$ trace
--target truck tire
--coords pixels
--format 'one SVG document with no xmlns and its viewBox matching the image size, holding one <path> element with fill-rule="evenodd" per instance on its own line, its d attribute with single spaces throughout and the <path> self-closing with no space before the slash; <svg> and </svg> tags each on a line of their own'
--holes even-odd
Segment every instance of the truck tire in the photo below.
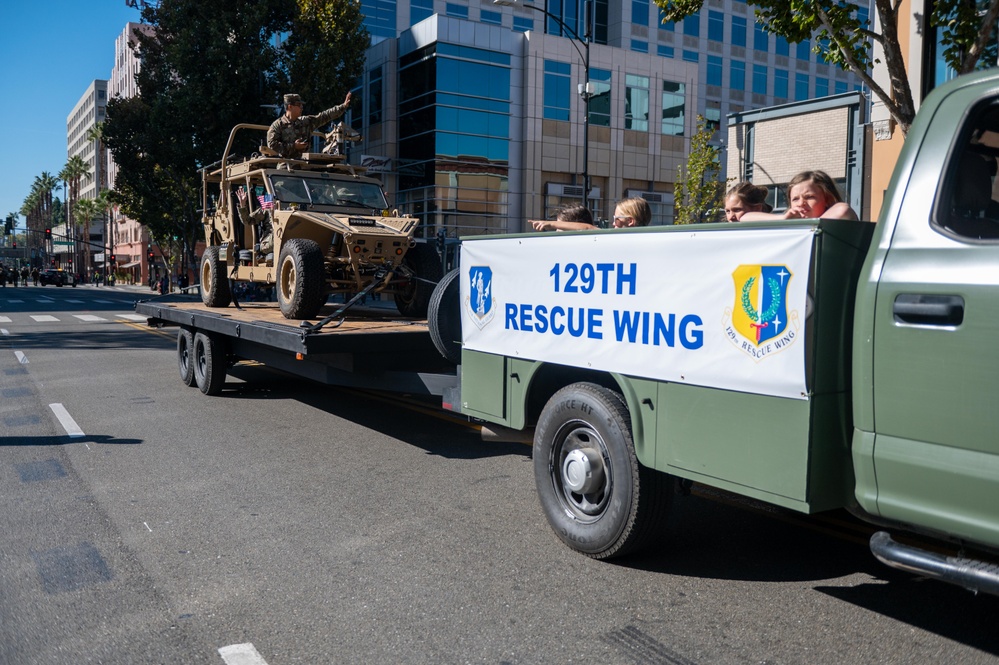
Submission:
<svg viewBox="0 0 999 665">
<path fill-rule="evenodd" d="M 312 240 L 301 238 L 293 238 L 284 243 L 279 260 L 277 278 L 277 295 L 281 312 L 287 319 L 309 319 L 315 317 L 324 303 L 324 257 L 318 243 Z"/>
<path fill-rule="evenodd" d="M 418 243 L 410 249 L 403 258 L 403 264 L 409 268 L 419 279 L 410 279 L 406 285 L 396 294 L 394 299 L 398 310 L 404 317 L 423 318 L 427 316 L 430 299 L 436 285 L 442 277 L 441 261 L 434 246 L 429 243 Z"/>
<path fill-rule="evenodd" d="M 206 395 L 218 395 L 224 386 L 226 375 L 226 355 L 222 343 L 215 337 L 202 332 L 197 332 L 194 336 L 194 372 L 196 385 Z"/>
<path fill-rule="evenodd" d="M 189 387 L 196 385 L 195 376 L 194 345 L 194 334 L 190 329 L 182 328 L 178 328 L 177 346 L 179 371 L 182 382 Z"/>
<path fill-rule="evenodd" d="M 543 511 L 555 533 L 569 547 L 591 558 L 606 559 L 627 554 L 645 545 L 668 510 L 671 497 L 667 475 L 641 465 L 636 457 L 627 405 L 619 393 L 593 383 L 575 383 L 556 392 L 544 407 L 535 431 L 533 454 L 536 486 Z"/>
<path fill-rule="evenodd" d="M 435 347 L 445 359 L 454 364 L 460 364 L 461 358 L 460 284 L 459 269 L 454 269 L 446 274 L 434 289 L 430 299 L 427 318 L 431 339 Z"/>
<path fill-rule="evenodd" d="M 219 256 L 219 247 L 213 246 L 207 248 L 203 256 L 200 271 L 202 301 L 206 306 L 216 308 L 227 307 L 231 301 L 231 295 L 228 278 L 226 274 L 226 266 Z"/>
</svg>

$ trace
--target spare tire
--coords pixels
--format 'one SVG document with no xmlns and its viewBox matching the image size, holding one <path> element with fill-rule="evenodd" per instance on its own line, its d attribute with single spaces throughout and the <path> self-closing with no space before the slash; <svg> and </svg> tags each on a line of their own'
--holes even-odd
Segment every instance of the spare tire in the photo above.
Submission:
<svg viewBox="0 0 999 665">
<path fill-rule="evenodd" d="M 461 358 L 460 281 L 460 269 L 454 269 L 447 273 L 436 286 L 431 296 L 428 311 L 428 323 L 431 339 L 435 347 L 445 359 L 454 364 L 460 364 Z"/>
</svg>

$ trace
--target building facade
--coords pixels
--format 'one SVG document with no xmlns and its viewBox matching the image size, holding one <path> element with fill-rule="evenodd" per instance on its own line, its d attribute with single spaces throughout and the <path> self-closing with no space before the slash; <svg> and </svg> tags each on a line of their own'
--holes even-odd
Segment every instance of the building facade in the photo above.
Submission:
<svg viewBox="0 0 999 665">
<path fill-rule="evenodd" d="M 99 142 L 89 134 L 97 124 L 104 121 L 106 112 L 108 80 L 94 80 L 87 88 L 67 118 L 67 158 L 79 155 L 89 168 L 90 176 L 81 181 L 79 198 L 93 199 L 108 186 L 105 162 L 102 157 Z M 78 228 L 67 230 L 66 236 L 75 236 L 75 269 L 88 275 L 103 260 L 104 224 L 100 218 L 85 222 L 79 220 L 73 223 Z M 66 247 L 66 252 L 55 251 L 64 261 L 72 255 Z"/>
<path fill-rule="evenodd" d="M 763 31 L 754 21 L 752 9 L 739 0 L 708 0 L 698 14 L 676 24 L 661 22 L 656 5 L 640 0 L 591 0 L 505 6 L 483 3 L 412 0 L 361 6 L 373 38 L 364 75 L 356 84 L 351 123 L 365 138 L 359 149 L 369 164 L 377 164 L 400 209 L 423 217 L 428 235 L 443 229 L 449 234 L 526 230 L 528 218 L 550 218 L 560 205 L 584 200 L 584 181 L 589 180 L 588 205 L 598 218 L 610 217 L 617 199 L 641 195 L 652 203 L 655 223 L 671 223 L 676 168 L 685 162 L 698 114 L 717 128 L 725 116 L 745 110 L 853 91 L 861 87 L 855 77 L 816 58 L 810 42 L 792 45 Z M 584 19 L 593 16 L 589 34 Z M 722 135 L 714 140 L 725 149 Z"/>
</svg>

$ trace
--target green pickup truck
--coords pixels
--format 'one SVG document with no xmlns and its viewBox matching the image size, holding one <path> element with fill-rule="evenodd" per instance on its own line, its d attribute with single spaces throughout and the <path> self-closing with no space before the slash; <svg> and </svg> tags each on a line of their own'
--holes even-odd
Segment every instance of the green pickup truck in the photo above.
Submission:
<svg viewBox="0 0 999 665">
<path fill-rule="evenodd" d="M 484 237 L 464 240 L 460 262 L 461 389 L 452 396 L 450 408 L 486 422 L 496 431 L 533 438 L 534 469 L 540 502 L 553 530 L 570 547 L 594 559 L 623 555 L 647 543 L 680 487 L 696 482 L 808 514 L 842 508 L 885 529 L 872 536 L 871 549 L 883 563 L 982 591 L 999 594 L 999 589 L 999 417 L 999 206 L 996 177 L 999 160 L 999 74 L 994 71 L 959 78 L 935 90 L 923 104 L 900 155 L 878 223 L 823 220 Z M 953 557 L 895 541 L 889 532 L 922 534 L 952 544 Z"/>
</svg>

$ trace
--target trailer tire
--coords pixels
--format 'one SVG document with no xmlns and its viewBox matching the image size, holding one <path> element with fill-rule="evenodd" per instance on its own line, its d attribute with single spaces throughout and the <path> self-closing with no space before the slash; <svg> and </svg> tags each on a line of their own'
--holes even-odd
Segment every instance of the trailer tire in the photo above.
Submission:
<svg viewBox="0 0 999 665">
<path fill-rule="evenodd" d="M 309 319 L 315 317 L 325 302 L 324 288 L 325 284 L 323 269 L 325 261 L 318 242 L 303 238 L 294 238 L 285 242 L 281 251 L 277 277 L 277 295 L 281 312 L 287 319 Z"/>
<path fill-rule="evenodd" d="M 202 301 L 206 306 L 216 308 L 227 307 L 231 301 L 231 294 L 228 279 L 226 273 L 226 266 L 220 257 L 220 247 L 212 246 L 207 248 L 203 256 L 200 271 Z"/>
<path fill-rule="evenodd" d="M 428 325 L 431 339 L 435 347 L 445 359 L 454 364 L 460 364 L 461 360 L 460 284 L 459 277 L 459 269 L 454 269 L 446 274 L 437 285 L 432 294 L 428 310 Z"/>
<path fill-rule="evenodd" d="M 189 387 L 196 385 L 195 376 L 194 343 L 194 333 L 190 329 L 184 328 L 178 328 L 177 347 L 179 371 L 182 382 Z"/>
<path fill-rule="evenodd" d="M 635 453 L 629 411 L 621 394 L 593 383 L 575 383 L 556 392 L 544 407 L 535 430 L 533 456 L 536 485 L 541 506 L 550 525 L 561 540 L 571 548 L 594 559 L 607 559 L 633 552 L 648 543 L 668 509 L 671 499 L 669 476 L 640 464 Z"/>
<path fill-rule="evenodd" d="M 434 246 L 429 243 L 417 243 L 406 254 L 403 258 L 403 264 L 419 279 L 410 279 L 406 285 L 396 294 L 394 298 L 398 311 L 404 316 L 416 318 L 423 318 L 427 316 L 430 300 L 437 283 L 441 280 L 442 274 L 441 261 Z"/>
<path fill-rule="evenodd" d="M 196 385 L 206 395 L 218 395 L 224 386 L 226 377 L 227 363 L 225 350 L 221 341 L 214 336 L 198 331 L 194 336 L 194 372 Z"/>
</svg>

